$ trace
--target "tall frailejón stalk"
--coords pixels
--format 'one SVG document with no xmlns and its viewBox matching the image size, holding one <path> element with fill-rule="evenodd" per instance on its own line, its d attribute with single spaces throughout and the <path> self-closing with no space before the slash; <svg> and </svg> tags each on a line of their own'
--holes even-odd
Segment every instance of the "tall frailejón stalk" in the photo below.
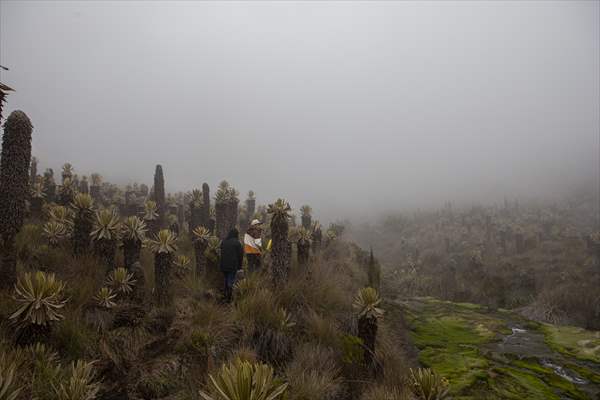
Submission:
<svg viewBox="0 0 600 400">
<path fill-rule="evenodd" d="M 158 226 L 162 229 L 167 225 L 166 217 L 166 207 L 165 186 L 163 170 L 161 165 L 157 165 L 155 170 L 154 181 L 154 196 L 156 203 L 157 207 L 158 219 Z"/>
<path fill-rule="evenodd" d="M 170 230 L 162 229 L 155 237 L 155 239 L 149 242 L 149 246 L 154 255 L 155 279 L 155 284 L 156 298 L 159 305 L 167 305 L 171 303 L 173 294 L 171 288 L 171 269 L 175 252 L 177 250 L 176 241 L 176 235 Z"/>
<path fill-rule="evenodd" d="M 276 284 L 280 284 L 286 281 L 289 274 L 291 254 L 291 249 L 290 242 L 288 238 L 289 220 L 291 208 L 289 204 L 284 199 L 279 199 L 274 203 L 269 205 L 268 211 L 271 216 L 271 224 L 270 224 L 272 240 L 272 270 L 273 278 Z"/>
<path fill-rule="evenodd" d="M 29 177 L 29 169 L 31 158 L 31 147 L 32 125 L 26 114 L 21 111 L 15 111 L 10 114 L 5 123 L 0 164 L 0 242 L 1 246 L 0 277 L 0 287 L 12 287 L 16 281 L 16 262 L 15 239 L 23 224 L 26 210 L 26 201 L 30 196 Z"/>
</svg>

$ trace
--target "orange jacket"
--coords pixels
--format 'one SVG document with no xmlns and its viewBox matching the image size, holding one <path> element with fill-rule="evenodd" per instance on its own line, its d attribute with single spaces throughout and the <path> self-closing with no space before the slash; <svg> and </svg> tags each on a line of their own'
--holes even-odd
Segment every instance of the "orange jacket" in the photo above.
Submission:
<svg viewBox="0 0 600 400">
<path fill-rule="evenodd" d="M 246 233 L 244 237 L 244 253 L 247 254 L 256 254 L 260 255 L 261 253 L 261 239 L 259 238 L 257 239 Z"/>
</svg>

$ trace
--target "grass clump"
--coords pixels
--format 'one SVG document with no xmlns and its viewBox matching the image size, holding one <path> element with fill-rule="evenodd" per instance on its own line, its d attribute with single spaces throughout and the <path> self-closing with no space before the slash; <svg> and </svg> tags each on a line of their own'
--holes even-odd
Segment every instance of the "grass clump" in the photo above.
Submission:
<svg viewBox="0 0 600 400">
<path fill-rule="evenodd" d="M 567 326 L 560 326 L 545 324 L 541 328 L 545 335 L 546 343 L 552 348 L 559 352 L 584 360 L 589 360 L 600 364 L 600 332 L 589 331 L 582 328 Z"/>
<path fill-rule="evenodd" d="M 330 400 L 338 398 L 343 392 L 344 388 L 341 376 L 341 370 L 337 364 L 334 351 L 323 346 L 312 344 L 303 344 L 296 348 L 294 357 L 285 370 L 290 386 L 288 397 L 291 400 L 310 400 L 315 399 Z"/>
</svg>

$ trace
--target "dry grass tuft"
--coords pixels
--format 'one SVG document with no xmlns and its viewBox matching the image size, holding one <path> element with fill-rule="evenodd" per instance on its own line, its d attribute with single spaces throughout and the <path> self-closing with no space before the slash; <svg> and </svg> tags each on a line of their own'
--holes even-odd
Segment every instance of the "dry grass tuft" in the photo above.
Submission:
<svg viewBox="0 0 600 400">
<path fill-rule="evenodd" d="M 343 392 L 343 386 L 339 368 L 335 358 L 335 353 L 331 350 L 319 345 L 311 344 L 303 344 L 296 348 L 294 357 L 285 370 L 285 374 L 290 385 L 288 396 L 289 400 L 310 400 L 314 399 L 331 400 L 338 398 Z"/>
<path fill-rule="evenodd" d="M 362 396 L 361 395 L 360 400 L 412 400 L 413 398 L 409 392 L 405 389 L 401 387 L 388 386 L 377 384 L 366 389 Z"/>
</svg>

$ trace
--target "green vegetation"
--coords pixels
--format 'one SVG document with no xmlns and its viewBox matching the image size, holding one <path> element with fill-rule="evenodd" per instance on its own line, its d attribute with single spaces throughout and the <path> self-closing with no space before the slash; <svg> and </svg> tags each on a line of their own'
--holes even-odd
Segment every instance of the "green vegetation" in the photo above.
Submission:
<svg viewBox="0 0 600 400">
<path fill-rule="evenodd" d="M 210 376 L 210 380 L 212 384 L 212 389 L 211 394 L 204 392 L 199 393 L 206 400 L 275 400 L 281 398 L 287 387 L 287 384 L 280 381 L 274 377 L 274 371 L 270 366 L 263 364 L 253 364 L 247 361 L 243 361 L 238 359 L 228 366 L 224 365 L 221 371 L 216 377 Z"/>
<path fill-rule="evenodd" d="M 349 231 L 343 223 L 331 223 L 326 231 L 326 245 L 321 247 L 323 233 L 309 206 L 302 206 L 302 226 L 297 226 L 290 204 L 282 199 L 258 208 L 252 191 L 240 209 L 238 193 L 227 181 L 221 182 L 212 205 L 208 185 L 192 192 L 166 193 L 162 166 L 156 166 L 153 190 L 136 183 L 122 188 L 91 174 L 90 188 L 69 163 L 62 168 L 62 183 L 56 196 L 52 169 L 39 177 L 36 160 L 26 174 L 27 192 L 15 181 L 14 196 L 2 225 L 3 277 L 18 277 L 16 285 L 2 289 L 0 306 L 0 400 L 104 400 L 114 398 L 236 400 L 401 400 L 486 399 L 588 399 L 599 386 L 599 334 L 579 328 L 554 326 L 527 320 L 509 310 L 514 307 L 531 306 L 540 321 L 563 321 L 567 310 L 578 309 L 581 325 L 595 326 L 594 276 L 590 269 L 597 260 L 598 238 L 590 235 L 588 258 L 583 259 L 575 252 L 568 254 L 579 269 L 576 281 L 586 289 L 580 303 L 565 278 L 548 284 L 532 301 L 525 299 L 537 290 L 531 270 L 513 268 L 535 250 L 527 224 L 545 226 L 544 217 L 471 210 L 457 218 L 448 210 L 433 218 L 393 221 L 388 225 L 411 238 L 398 241 L 406 254 L 399 258 L 402 270 L 386 272 L 374 255 L 345 240 Z M 223 276 L 219 268 L 222 238 L 238 223 L 243 234 L 255 212 L 263 224 L 262 270 L 239 272 L 232 305 L 222 303 Z M 447 259 L 433 250 L 421 253 L 411 242 L 434 244 L 436 233 L 451 230 L 454 247 L 445 242 Z M 557 234 L 572 240 L 574 234 L 553 224 L 547 253 L 569 253 L 555 243 Z M 387 294 L 396 290 L 406 296 L 401 303 L 387 301 Z M 26 156 L 29 144 L 25 139 L 16 153 Z M 526 334 L 528 346 L 510 341 Z M 486 237 L 486 243 L 472 244 L 476 236 Z M 546 287 L 560 286 L 560 297 Z M 21 120 L 24 138 L 31 129 Z M 448 300 L 415 296 L 433 294 Z M 7 169 L 3 147 L 3 180 Z"/>
<path fill-rule="evenodd" d="M 516 355 L 503 347 L 505 339 L 513 333 L 509 327 L 516 324 L 528 330 L 523 332 L 531 343 L 538 339 L 543 346 L 544 336 L 553 338 L 563 345 L 562 349 L 570 349 L 569 344 L 576 344 L 594 337 L 597 333 L 571 328 L 543 326 L 529 322 L 513 313 L 491 311 L 483 307 L 460 303 L 454 303 L 427 298 L 421 298 L 401 303 L 412 340 L 420 350 L 419 361 L 449 380 L 449 392 L 454 398 L 465 399 L 559 399 L 565 396 L 574 399 L 584 399 L 589 398 L 582 388 L 560 376 L 549 366 L 544 365 L 544 360 L 533 354 L 525 358 L 521 350 Z M 556 356 L 567 369 L 592 382 L 597 379 L 598 369 L 585 364 L 587 353 L 564 350 L 565 354 L 575 358 L 564 360 L 560 355 Z"/>
<path fill-rule="evenodd" d="M 581 328 L 568 326 L 558 326 L 547 324 L 543 324 L 543 330 L 546 335 L 546 340 L 549 346 L 558 351 L 567 355 L 580 359 L 589 360 L 600 364 L 600 331 L 592 332 Z"/>
</svg>

